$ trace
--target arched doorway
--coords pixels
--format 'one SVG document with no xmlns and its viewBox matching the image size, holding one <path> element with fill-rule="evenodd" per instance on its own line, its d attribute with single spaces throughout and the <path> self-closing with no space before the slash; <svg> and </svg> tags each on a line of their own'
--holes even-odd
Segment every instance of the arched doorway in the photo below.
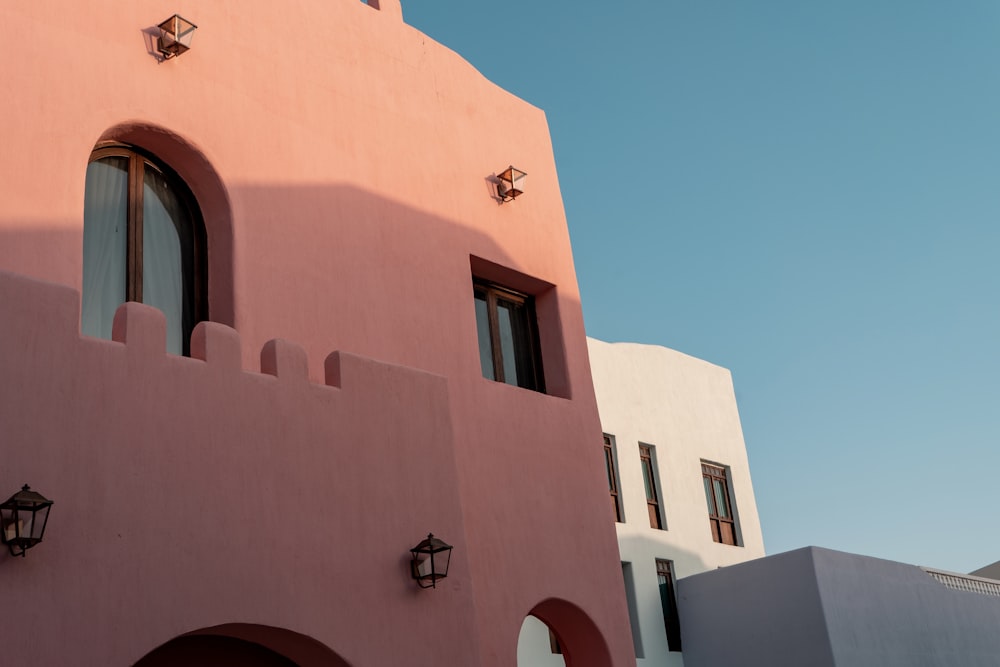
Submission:
<svg viewBox="0 0 1000 667">
<path fill-rule="evenodd" d="M 350 667 L 350 664 L 325 645 L 305 635 L 281 628 L 252 624 L 226 624 L 197 630 L 174 638 L 158 647 L 136 662 L 132 667 L 216 667 L 234 665 L 242 667 Z"/>
<path fill-rule="evenodd" d="M 562 599 L 551 598 L 541 602 L 531 609 L 522 624 L 518 640 L 518 667 L 606 667 L 611 664 L 610 652 L 601 631 L 587 613 L 574 604 Z"/>
<path fill-rule="evenodd" d="M 218 667 L 222 665 L 239 665 L 243 667 L 299 667 L 296 663 L 261 645 L 230 637 L 205 635 L 189 635 L 176 638 L 159 647 L 136 663 L 134 667 Z"/>
</svg>

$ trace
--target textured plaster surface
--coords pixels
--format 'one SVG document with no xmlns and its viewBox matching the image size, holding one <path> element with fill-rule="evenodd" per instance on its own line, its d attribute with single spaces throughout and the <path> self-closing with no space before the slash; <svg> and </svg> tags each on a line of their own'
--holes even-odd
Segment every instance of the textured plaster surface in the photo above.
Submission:
<svg viewBox="0 0 1000 667">
<path fill-rule="evenodd" d="M 1 580 L 7 595 L 26 601 L 24 620 L 44 618 L 67 641 L 47 644 L 25 629 L 9 628 L 20 650 L 38 657 L 33 664 L 125 664 L 180 633 L 223 623 L 272 623 L 319 639 L 354 664 L 394 664 L 405 647 L 434 628 L 459 628 L 409 664 L 510 665 L 524 615 L 549 599 L 548 618 L 578 650 L 580 664 L 629 664 L 631 651 L 613 527 L 605 521 L 601 460 L 592 453 L 600 434 L 569 240 L 545 115 L 486 80 L 462 58 L 403 23 L 396 0 L 302 0 L 290 3 L 181 0 L 167 10 L 150 2 L 85 3 L 62 1 L 8 7 L 14 30 L 3 46 L 19 58 L 0 61 L 8 102 L 0 107 L 5 146 L 0 161 L 5 196 L 0 212 L 0 270 L 6 271 L 0 329 L 5 483 L 13 489 L 26 481 L 57 500 L 49 539 Z M 191 348 L 208 361 L 165 356 L 154 314 L 130 306 L 119 312 L 122 344 L 78 337 L 85 169 L 93 146 L 104 140 L 132 143 L 156 154 L 189 184 L 203 210 L 208 235 L 209 317 L 217 324 L 197 332 Z M 473 273 L 535 294 L 548 396 L 488 381 L 480 374 L 471 286 Z M 400 558 L 429 530 L 456 544 L 455 573 L 444 590 L 414 597 Z M 150 29 L 170 11 L 198 24 L 191 51 L 165 62 L 156 56 Z M 512 204 L 497 205 L 492 178 L 510 163 L 530 173 L 532 189 Z"/>
</svg>

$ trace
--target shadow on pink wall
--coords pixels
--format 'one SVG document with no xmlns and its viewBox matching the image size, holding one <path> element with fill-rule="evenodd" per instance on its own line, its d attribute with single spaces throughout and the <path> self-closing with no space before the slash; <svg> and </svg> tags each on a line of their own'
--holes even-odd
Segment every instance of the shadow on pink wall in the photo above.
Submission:
<svg viewBox="0 0 1000 667">
<path fill-rule="evenodd" d="M 337 537 L 365 535 L 365 553 L 379 553 L 377 562 L 364 561 L 379 592 L 366 591 L 364 575 L 347 582 L 357 600 L 395 600 L 406 589 L 401 614 L 413 604 L 435 608 L 465 630 L 447 654 L 467 665 L 470 655 L 513 657 L 524 606 L 544 597 L 571 600 L 582 616 L 556 608 L 553 618 L 569 645 L 589 634 L 573 665 L 607 665 L 608 646 L 590 653 L 602 632 L 614 634 L 624 612 L 613 527 L 600 520 L 606 514 L 601 457 L 589 455 L 600 440 L 572 262 L 546 258 L 565 249 L 535 248 L 521 261 L 514 260 L 499 225 L 494 236 L 350 186 L 239 186 L 228 193 L 240 217 L 231 277 L 213 265 L 213 275 L 239 287 L 232 295 L 238 333 L 218 323 L 205 323 L 192 340 L 193 359 L 165 355 L 159 313 L 133 303 L 121 308 L 115 343 L 79 337 L 79 293 L 15 276 L 0 291 L 4 318 L 30 323 L 16 336 L 0 328 L 0 361 L 6 380 L 22 394 L 0 405 L 0 429 L 5 441 L 32 443 L 31 455 L 9 462 L 11 471 L 63 502 L 52 535 L 64 544 L 46 555 L 53 568 L 85 551 L 91 567 L 108 574 L 99 580 L 71 576 L 80 569 L 65 562 L 67 579 L 105 585 L 124 575 L 126 591 L 172 590 L 179 580 L 196 593 L 164 624 L 164 609 L 144 611 L 138 598 L 113 613 L 149 625 L 129 648 L 133 660 L 174 631 L 237 619 L 267 624 L 286 620 L 279 616 L 246 618 L 235 612 L 256 603 L 240 579 L 259 583 L 264 599 L 283 599 L 291 575 L 284 570 L 282 550 L 260 542 L 262 532 L 293 545 L 294 580 L 341 577 L 322 556 L 337 552 Z M 471 280 L 487 263 L 534 277 L 547 291 L 538 298 L 548 396 L 484 380 L 479 369 Z M 440 533 L 456 546 L 454 586 L 458 597 L 473 596 L 470 570 L 519 581 L 516 592 L 481 588 L 483 619 L 455 602 L 411 594 L 400 554 L 413 544 L 397 544 L 415 526 Z M 74 234 L 63 224 L 0 233 L 0 266 L 79 286 L 82 220 Z M 328 597 L 309 589 L 299 614 L 283 624 L 321 638 L 350 659 L 387 648 L 354 630 L 361 609 L 326 609 Z M 301 516 L 279 504 L 264 511 L 237 502 L 260 496 L 307 501 L 306 523 L 327 529 L 319 538 L 300 524 Z M 111 517 L 129 527 L 116 539 L 113 523 L 93 523 L 118 491 L 138 494 L 124 513 Z M 537 543 L 542 566 L 525 570 L 503 545 Z M 235 599 L 221 601 L 206 593 L 227 580 Z M 344 626 L 318 633 L 315 622 L 342 617 Z M 222 539 L 201 523 L 210 518 L 232 534 Z M 95 550 L 84 526 L 110 537 Z M 420 481 L 412 488 L 386 482 L 386 464 L 394 478 Z M 176 546 L 193 527 L 199 534 L 178 553 Z M 569 626 L 582 618 L 594 632 L 576 632 Z M 567 560 L 567 554 L 585 552 L 607 557 Z M 22 261 L 15 248 L 40 259 L 37 263 Z M 436 488 L 433 503 L 418 500 Z M 213 555 L 202 562 L 189 549 Z M 385 624 L 407 627 L 401 616 Z M 179 492 L 184 510 L 170 502 Z"/>
</svg>

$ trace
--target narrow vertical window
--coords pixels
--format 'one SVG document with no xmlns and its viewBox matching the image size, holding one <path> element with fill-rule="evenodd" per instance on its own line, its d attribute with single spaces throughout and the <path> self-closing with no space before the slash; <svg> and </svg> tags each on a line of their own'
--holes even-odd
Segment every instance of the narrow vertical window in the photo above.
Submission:
<svg viewBox="0 0 1000 667">
<path fill-rule="evenodd" d="M 681 652 L 681 643 L 680 626 L 674 582 L 673 562 L 667 560 L 656 559 L 657 576 L 662 610 L 669 651 L 674 652 Z"/>
<path fill-rule="evenodd" d="M 710 526 L 714 542 L 737 546 L 735 521 L 730 500 L 727 470 L 721 466 L 703 463 L 702 467 L 703 481 L 708 509 Z"/>
<path fill-rule="evenodd" d="M 476 281 L 474 285 L 474 295 L 480 363 L 483 376 L 489 379 L 537 391 L 544 392 L 538 349 L 538 341 L 533 302 L 532 297 L 488 283 Z"/>
<path fill-rule="evenodd" d="M 205 318 L 206 294 L 204 227 L 193 197 L 181 179 L 164 165 L 136 149 L 118 145 L 99 148 L 92 153 L 86 175 L 84 211 L 84 250 L 81 330 L 87 335 L 110 339 L 114 311 L 125 301 L 143 302 L 159 309 L 167 316 L 167 351 L 177 354 L 188 354 L 190 334 L 197 322 Z"/>
<path fill-rule="evenodd" d="M 656 481 L 653 450 L 652 446 L 640 444 L 640 458 L 645 489 L 650 527 L 657 529 L 663 529 L 662 513 Z"/>
<path fill-rule="evenodd" d="M 559 640 L 557 636 L 551 628 L 548 629 L 550 648 L 550 654 L 557 654 L 561 655 L 563 652 Z"/>
<path fill-rule="evenodd" d="M 621 562 L 625 591 L 635 655 L 638 658 L 645 658 L 644 654 L 641 636 L 639 621 L 638 607 L 633 576 L 632 563 L 628 562 Z"/>
<path fill-rule="evenodd" d="M 604 447 L 604 453 L 608 483 L 613 515 L 616 522 L 623 522 L 623 515 L 622 511 L 615 452 L 613 437 L 605 433 L 603 437 Z"/>
</svg>

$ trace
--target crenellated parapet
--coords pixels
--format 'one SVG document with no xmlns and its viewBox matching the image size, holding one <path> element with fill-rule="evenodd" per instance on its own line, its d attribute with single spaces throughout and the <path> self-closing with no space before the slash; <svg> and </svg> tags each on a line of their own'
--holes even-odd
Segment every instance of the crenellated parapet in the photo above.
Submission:
<svg viewBox="0 0 1000 667">
<path fill-rule="evenodd" d="M 130 356 L 147 357 L 151 359 L 166 356 L 166 318 L 158 309 L 137 302 L 128 302 L 120 305 L 115 314 L 111 340 L 125 345 Z M 196 326 L 191 336 L 191 358 L 199 360 L 221 370 L 242 371 L 242 342 L 239 333 L 229 326 L 205 320 Z M 309 383 L 308 358 L 303 346 L 283 339 L 272 339 L 265 343 L 260 352 L 260 373 L 277 378 L 284 383 Z M 340 387 L 340 351 L 333 351 L 325 362 L 327 386 Z"/>
<path fill-rule="evenodd" d="M 200 322 L 192 332 L 189 359 L 166 354 L 166 318 L 158 309 L 136 302 L 123 303 L 115 312 L 111 342 L 80 335 L 80 293 L 71 288 L 16 274 L 0 272 L 0 341 L 13 356 L 21 356 L 49 343 L 63 347 L 70 344 L 74 337 L 84 349 L 95 344 L 104 346 L 110 354 L 123 353 L 132 359 L 146 359 L 150 364 L 173 363 L 184 365 L 198 359 L 217 370 L 275 377 L 284 384 L 310 384 L 308 359 L 305 349 L 297 343 L 282 339 L 268 340 L 260 351 L 260 369 L 244 369 L 242 362 L 242 341 L 239 332 L 229 326 L 209 321 Z M 342 355 L 358 362 L 385 366 L 395 373 L 423 378 L 444 386 L 444 379 L 419 370 L 390 365 L 333 350 L 324 361 L 325 384 L 316 386 L 341 387 Z"/>
</svg>

